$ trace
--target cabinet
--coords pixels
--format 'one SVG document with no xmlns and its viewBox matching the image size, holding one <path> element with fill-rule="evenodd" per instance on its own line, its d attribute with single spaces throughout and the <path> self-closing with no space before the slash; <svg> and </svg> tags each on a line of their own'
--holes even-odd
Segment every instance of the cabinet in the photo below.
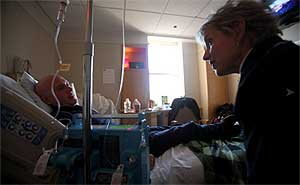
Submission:
<svg viewBox="0 0 300 185">
<path fill-rule="evenodd" d="M 146 116 L 145 116 L 147 124 L 153 126 L 167 126 L 168 124 L 168 114 L 170 110 L 169 109 L 167 110 L 160 110 L 148 112 L 146 112 Z M 133 118 L 131 119 L 125 118 L 127 119 L 121 119 L 121 124 L 126 124 L 130 125 L 131 124 L 135 125 L 138 124 L 138 119 Z M 137 114 L 132 114 L 135 115 L 137 116 Z M 125 114 L 128 115 L 130 114 Z"/>
<path fill-rule="evenodd" d="M 129 98 L 132 103 L 135 98 L 137 98 L 141 103 L 141 107 L 142 109 L 147 108 L 148 101 L 150 96 L 149 93 L 149 77 L 148 62 L 147 47 L 148 46 L 145 45 L 141 46 L 128 46 L 126 47 L 125 64 L 123 87 L 121 93 L 121 98 L 120 109 L 123 110 L 123 103 L 127 97 L 128 98 Z"/>
</svg>

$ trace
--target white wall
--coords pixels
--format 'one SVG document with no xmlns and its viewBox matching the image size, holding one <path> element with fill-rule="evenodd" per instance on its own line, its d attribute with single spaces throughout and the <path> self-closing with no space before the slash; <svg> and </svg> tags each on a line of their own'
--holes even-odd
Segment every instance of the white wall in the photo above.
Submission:
<svg viewBox="0 0 300 185">
<path fill-rule="evenodd" d="M 94 31 L 93 40 L 96 43 L 105 43 L 122 44 L 123 40 L 122 36 L 122 32 L 112 32 L 98 31 Z M 72 30 L 65 29 L 62 24 L 62 28 L 60 38 L 65 41 L 75 41 L 84 42 L 85 38 L 84 37 L 85 33 L 85 29 L 80 29 L 80 31 L 73 32 Z M 145 33 L 141 32 L 130 32 L 126 30 L 125 31 L 125 43 L 128 44 L 147 44 L 147 36 Z"/>
<path fill-rule="evenodd" d="M 199 75 L 198 73 L 199 85 L 200 90 L 199 88 L 200 104 L 199 102 L 201 118 L 204 119 L 209 119 L 209 113 L 208 109 L 209 105 L 208 96 L 208 79 L 207 72 L 206 63 L 202 58 L 204 53 L 204 49 L 202 46 L 198 45 L 197 46 L 197 51 L 198 55 L 197 56 L 198 67 Z"/>
<path fill-rule="evenodd" d="M 57 59 L 55 51 L 52 37 L 20 6 L 17 2 L 9 1 L 1 2 L 1 44 L 2 48 L 1 67 L 1 73 L 5 73 L 12 70 L 12 60 L 14 56 L 18 56 L 25 59 L 29 59 L 32 64 L 32 68 L 31 72 L 36 78 L 40 78 L 46 74 L 54 73 Z"/>
<path fill-rule="evenodd" d="M 283 29 L 283 35 L 282 37 L 287 40 L 292 40 L 290 41 L 298 42 L 299 45 L 300 39 L 300 23 L 296 23 L 298 24 L 295 24 L 287 28 Z"/>
<path fill-rule="evenodd" d="M 94 76 L 93 74 L 94 82 L 93 81 L 94 91 L 112 99 L 115 103 L 120 84 L 121 67 L 122 49 L 122 33 L 106 33 L 94 32 L 95 53 L 94 62 Z M 71 72 L 63 74 L 69 79 L 72 79 L 76 86 L 78 92 L 83 93 L 82 81 L 83 67 L 82 60 L 83 46 L 84 42 L 82 37 L 83 33 L 79 33 L 79 35 L 75 35 L 66 30 L 63 30 L 61 38 L 64 39 L 60 43 L 62 51 L 62 55 L 66 63 L 71 63 Z M 200 103 L 198 62 L 197 61 L 197 47 L 196 43 L 189 41 L 183 41 L 183 59 L 184 67 L 185 89 L 185 95 L 194 98 L 198 103 Z M 141 45 L 145 46 L 148 43 L 146 34 L 139 32 L 125 32 L 126 45 L 132 45 L 136 46 Z M 103 84 L 103 69 L 115 69 L 115 84 Z"/>
<path fill-rule="evenodd" d="M 197 50 L 197 44 L 193 42 L 184 42 L 182 43 L 183 53 L 183 61 L 184 75 L 185 91 L 185 95 L 188 97 L 193 97 L 197 102 L 200 107 L 200 92 L 199 77 L 198 79 L 199 74 Z"/>
<path fill-rule="evenodd" d="M 109 33 L 101 32 L 94 32 L 94 45 L 95 49 L 94 54 L 93 77 L 93 92 L 102 94 L 102 95 L 111 99 L 116 102 L 117 97 L 120 85 L 122 56 L 122 33 L 113 32 Z M 71 30 L 66 30 L 62 29 L 60 45 L 62 56 L 65 63 L 71 63 L 71 70 L 68 72 L 63 74 L 65 77 L 75 83 L 76 89 L 79 93 L 83 93 L 83 61 L 84 43 L 85 45 L 84 36 L 84 31 L 74 34 Z M 147 37 L 144 33 L 138 32 L 125 32 L 125 45 L 138 45 L 147 43 Z M 111 84 L 103 84 L 103 73 L 104 69 L 113 69 L 115 74 L 115 83 Z"/>
<path fill-rule="evenodd" d="M 111 98 L 115 103 L 119 87 L 120 81 L 121 57 L 122 57 L 121 46 L 120 44 L 101 43 L 95 42 L 95 50 L 93 72 L 93 89 L 94 93 L 99 93 L 106 97 Z M 65 62 L 71 64 L 71 70 L 68 72 L 62 74 L 68 79 L 75 83 L 76 89 L 78 92 L 83 93 L 83 44 L 85 44 L 81 41 L 64 41 L 61 48 L 62 56 Z M 115 69 L 115 84 L 103 84 L 103 69 Z"/>
</svg>

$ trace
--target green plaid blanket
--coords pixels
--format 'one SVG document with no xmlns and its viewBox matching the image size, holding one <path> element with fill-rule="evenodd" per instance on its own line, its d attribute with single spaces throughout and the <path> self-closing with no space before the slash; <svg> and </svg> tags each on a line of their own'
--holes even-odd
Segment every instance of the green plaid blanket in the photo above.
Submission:
<svg viewBox="0 0 300 185">
<path fill-rule="evenodd" d="M 229 141 L 227 140 L 213 140 L 210 142 L 196 141 L 192 141 L 186 144 L 194 153 L 200 160 L 203 163 L 205 176 L 205 182 L 209 184 L 244 184 L 246 177 L 245 151 L 244 145 L 241 139 L 233 139 Z"/>
</svg>

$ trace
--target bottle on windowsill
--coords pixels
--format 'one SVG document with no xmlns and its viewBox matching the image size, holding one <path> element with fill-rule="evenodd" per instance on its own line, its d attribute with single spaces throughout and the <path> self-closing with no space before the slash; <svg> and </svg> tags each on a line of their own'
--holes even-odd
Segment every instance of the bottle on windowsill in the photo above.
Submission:
<svg viewBox="0 0 300 185">
<path fill-rule="evenodd" d="M 133 104 L 133 108 L 135 113 L 139 113 L 141 110 L 141 104 L 138 99 L 134 99 Z"/>
<path fill-rule="evenodd" d="M 131 110 L 131 102 L 129 98 L 126 98 L 124 102 L 124 113 L 129 113 Z"/>
</svg>

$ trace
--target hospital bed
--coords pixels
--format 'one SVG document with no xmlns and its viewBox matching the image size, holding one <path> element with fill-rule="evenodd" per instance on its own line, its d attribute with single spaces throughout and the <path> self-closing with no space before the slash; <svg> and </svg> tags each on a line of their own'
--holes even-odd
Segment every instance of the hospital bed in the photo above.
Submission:
<svg viewBox="0 0 300 185">
<path fill-rule="evenodd" d="M 60 137 L 62 137 L 65 126 L 55 119 L 49 114 L 31 101 L 25 91 L 17 82 L 1 74 L 1 180 L 3 184 L 10 182 L 19 183 L 19 182 L 31 184 L 32 183 L 36 184 L 50 182 L 52 174 L 44 178 L 39 178 L 32 175 L 36 162 L 44 149 L 53 148 Z"/>
<path fill-rule="evenodd" d="M 45 107 L 41 108 L 36 104 L 37 100 L 33 101 L 31 96 L 15 81 L 1 74 L 1 157 L 1 177 L 2 183 L 12 182 L 17 183 L 49 183 L 53 184 L 57 182 L 58 172 L 55 168 L 48 167 L 46 175 L 43 178 L 32 175 L 35 167 L 36 163 L 44 150 L 55 148 L 58 142 L 64 135 L 65 126 L 48 113 L 49 109 Z M 151 177 L 152 182 L 158 184 L 173 183 L 183 183 L 187 184 L 194 183 L 218 183 L 223 182 L 235 184 L 238 183 L 243 183 L 244 166 L 244 149 L 240 141 L 223 141 L 215 140 L 209 143 L 201 141 L 192 141 L 184 145 L 180 145 L 167 151 L 157 159 L 154 168 L 151 172 Z"/>
<path fill-rule="evenodd" d="M 2 182 L 8 181 L 18 183 L 18 182 L 27 183 L 49 183 L 53 184 L 57 182 L 58 173 L 55 169 L 47 168 L 47 176 L 42 178 L 31 175 L 34 169 L 37 161 L 43 152 L 43 149 L 47 150 L 55 147 L 57 143 L 64 135 L 65 126 L 49 114 L 50 107 L 46 107 L 30 93 L 23 88 L 25 80 L 28 87 L 32 80 L 29 74 L 22 75 L 23 87 L 18 83 L 12 79 L 1 74 L 1 152 Z M 226 141 L 214 140 L 209 143 L 201 141 L 192 141 L 184 145 L 180 145 L 167 151 L 157 159 L 154 168 L 151 172 L 151 181 L 156 184 L 181 183 L 186 184 L 205 183 L 218 183 L 223 182 L 235 184 L 238 183 L 243 183 L 244 175 L 244 148 L 241 141 Z M 35 128 L 37 122 L 39 127 Z"/>
<path fill-rule="evenodd" d="M 1 74 L 1 162 L 1 177 L 2 183 L 20 183 L 33 184 L 48 183 L 52 184 L 61 183 L 65 184 L 74 183 L 83 184 L 82 164 L 84 163 L 82 159 L 82 151 L 83 145 L 78 144 L 82 141 L 82 114 L 75 115 L 73 119 L 74 123 L 67 128 L 61 123 L 49 114 L 51 108 L 46 105 L 42 104 L 42 108 L 40 108 L 42 101 L 34 94 L 32 83 L 36 83 L 34 79 L 28 74 L 24 73 L 19 83 L 12 79 Z M 114 174 L 120 167 L 124 168 L 120 180 L 126 184 L 148 183 L 150 178 L 149 173 L 149 164 L 148 157 L 149 153 L 148 144 L 148 139 L 146 123 L 142 113 L 138 118 L 143 124 L 126 126 L 122 125 L 112 125 L 108 127 L 105 125 L 94 125 L 92 131 L 90 140 L 92 144 L 91 157 L 91 169 L 92 179 L 94 183 L 110 183 Z M 44 162 L 46 171 L 42 174 L 37 170 L 41 160 L 46 153 L 51 150 L 48 161 Z M 66 171 L 70 172 L 70 167 L 72 165 L 71 172 L 77 174 L 77 176 L 71 175 L 62 176 Z M 109 110 L 113 111 L 111 106 L 107 106 Z M 114 120 L 118 120 L 118 117 L 114 116 Z M 102 115 L 97 115 L 100 119 Z"/>
</svg>

